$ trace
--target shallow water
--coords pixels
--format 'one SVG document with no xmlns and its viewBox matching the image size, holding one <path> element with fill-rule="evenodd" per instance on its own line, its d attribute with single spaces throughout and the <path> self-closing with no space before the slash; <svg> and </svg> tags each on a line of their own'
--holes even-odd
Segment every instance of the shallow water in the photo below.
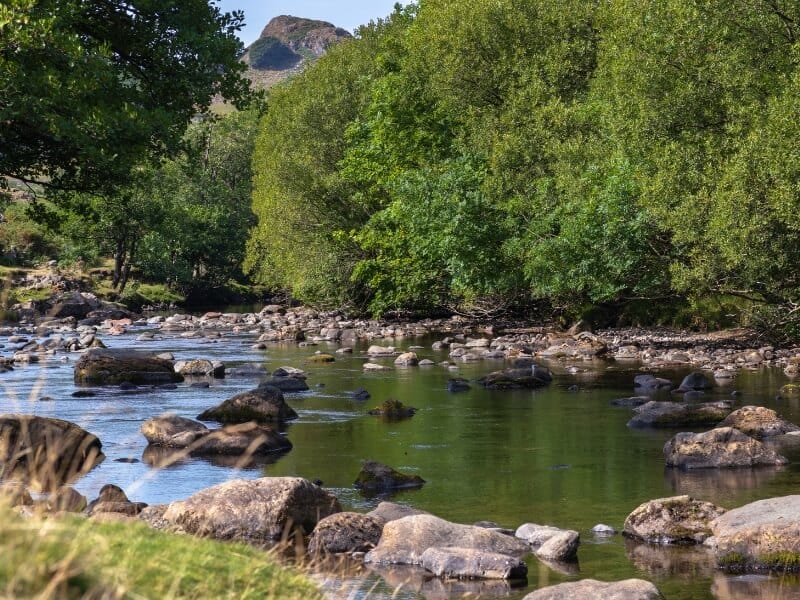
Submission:
<svg viewBox="0 0 800 600">
<path fill-rule="evenodd" d="M 75 486 L 92 499 L 106 482 L 122 486 L 133 500 L 156 504 L 176 500 L 231 478 L 290 475 L 322 480 L 346 508 L 365 512 L 387 497 L 366 498 L 351 487 L 363 459 L 375 459 L 428 480 L 422 489 L 399 492 L 390 498 L 456 522 L 493 521 L 511 529 L 527 521 L 580 530 L 579 565 L 549 567 L 531 557 L 527 585 L 514 589 L 503 583 L 442 582 L 412 570 L 324 578 L 332 598 L 452 598 L 464 593 L 519 598 L 540 586 L 587 577 L 608 580 L 639 577 L 653 581 L 667 598 L 800 598 L 800 582 L 796 577 L 728 576 L 716 571 L 704 551 L 690 548 L 663 548 L 634 544 L 620 536 L 597 538 L 589 530 L 599 522 L 621 529 L 625 517 L 642 501 L 684 493 L 731 508 L 762 498 L 797 493 L 800 488 L 800 439 L 783 443 L 780 449 L 792 462 L 782 469 L 714 470 L 688 473 L 664 468 L 662 446 L 676 430 L 634 430 L 626 427 L 631 409 L 608 406 L 612 399 L 634 395 L 632 381 L 639 364 L 608 361 L 574 363 L 586 373 L 569 374 L 564 363 L 549 364 L 555 375 L 553 385 L 536 391 L 487 391 L 475 385 L 467 392 L 451 394 L 445 390 L 449 376 L 475 378 L 505 366 L 503 360 L 463 364 L 455 372 L 435 365 L 364 375 L 365 346 L 331 364 L 311 364 L 304 360 L 316 350 L 333 351 L 337 345 L 302 348 L 292 344 L 272 345 L 266 352 L 249 349 L 257 335 L 226 335 L 218 340 L 187 339 L 166 333 L 149 342 L 134 341 L 142 329 L 133 329 L 129 335 L 102 338 L 109 347 L 132 347 L 175 353 L 176 359 L 205 358 L 224 360 L 228 367 L 247 362 L 263 363 L 269 371 L 286 364 L 306 369 L 311 392 L 285 395 L 300 417 L 285 428 L 294 450 L 246 470 L 193 458 L 164 469 L 150 467 L 139 425 L 146 419 L 170 410 L 188 418 L 257 383 L 253 378 L 230 377 L 202 390 L 181 383 L 177 390 L 122 394 L 119 390 L 102 390 L 95 398 L 73 399 L 72 366 L 78 355 L 60 363 L 60 357 L 0 375 L 0 411 L 32 413 L 74 421 L 101 438 L 107 459 Z M 791 421 L 800 423 L 800 401 L 775 400 L 777 389 L 789 380 L 778 370 L 742 372 L 731 384 L 713 389 L 707 399 L 729 399 L 732 390 L 739 390 L 733 406 L 766 405 Z M 420 410 L 411 420 L 388 422 L 366 415 L 366 411 L 391 396 Z M 430 339 L 382 342 L 404 348 L 419 343 L 419 357 L 445 361 L 447 354 L 430 351 Z M 348 392 L 359 387 L 367 388 L 373 397 L 364 403 L 353 400 Z M 677 383 L 686 372 L 664 373 Z M 390 358 L 371 361 L 391 364 Z"/>
</svg>

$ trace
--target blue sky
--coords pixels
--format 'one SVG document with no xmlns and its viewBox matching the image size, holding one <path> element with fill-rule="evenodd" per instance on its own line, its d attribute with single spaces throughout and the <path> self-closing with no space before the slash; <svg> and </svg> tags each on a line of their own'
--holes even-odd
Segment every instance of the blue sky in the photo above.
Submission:
<svg viewBox="0 0 800 600">
<path fill-rule="evenodd" d="M 246 26 L 238 35 L 247 46 L 258 37 L 264 27 L 273 17 L 285 14 L 328 21 L 351 32 L 358 26 L 378 18 L 384 17 L 392 12 L 396 0 L 229 0 L 219 0 L 215 3 L 225 12 L 241 9 L 245 14 Z"/>
</svg>

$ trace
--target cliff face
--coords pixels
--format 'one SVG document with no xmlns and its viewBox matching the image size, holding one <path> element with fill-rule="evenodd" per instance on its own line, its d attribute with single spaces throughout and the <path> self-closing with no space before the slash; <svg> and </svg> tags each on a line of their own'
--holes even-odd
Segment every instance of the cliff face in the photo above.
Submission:
<svg viewBox="0 0 800 600">
<path fill-rule="evenodd" d="M 242 59 L 250 67 L 249 76 L 258 86 L 267 87 L 284 79 L 305 62 L 315 60 L 324 54 L 332 45 L 352 37 L 350 33 L 327 22 L 283 15 L 271 20 L 266 26 L 258 39 L 248 47 Z"/>
</svg>

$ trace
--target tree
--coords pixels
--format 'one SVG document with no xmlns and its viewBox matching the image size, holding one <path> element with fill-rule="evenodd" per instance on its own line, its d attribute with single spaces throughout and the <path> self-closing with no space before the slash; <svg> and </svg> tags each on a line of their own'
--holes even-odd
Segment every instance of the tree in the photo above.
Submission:
<svg viewBox="0 0 800 600">
<path fill-rule="evenodd" d="M 215 93 L 240 104 L 248 97 L 249 83 L 241 76 L 245 66 L 238 61 L 242 48 L 235 34 L 243 24 L 242 12 L 224 13 L 205 0 L 8 0 L 0 4 L 0 176 L 47 183 L 53 188 L 93 191 L 107 190 L 127 180 L 132 169 L 143 163 L 176 152 L 191 117 L 208 108 Z"/>
</svg>

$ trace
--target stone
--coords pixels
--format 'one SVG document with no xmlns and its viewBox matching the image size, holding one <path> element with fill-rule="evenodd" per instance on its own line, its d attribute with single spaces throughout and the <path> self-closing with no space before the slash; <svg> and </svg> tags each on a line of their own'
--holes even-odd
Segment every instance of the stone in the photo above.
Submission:
<svg viewBox="0 0 800 600">
<path fill-rule="evenodd" d="M 700 544 L 711 535 L 710 522 L 724 513 L 725 509 L 711 503 L 696 500 L 687 495 L 652 500 L 642 504 L 629 514 L 625 521 L 623 534 L 632 538 L 655 544 Z"/>
<path fill-rule="evenodd" d="M 800 431 L 800 427 L 780 418 L 775 411 L 764 407 L 752 406 L 745 406 L 733 412 L 720 423 L 718 427 L 732 427 L 752 437 L 759 439 Z"/>
<path fill-rule="evenodd" d="M 260 384 L 258 388 L 267 387 L 277 388 L 283 392 L 297 392 L 308 391 L 309 387 L 305 379 L 303 378 L 288 376 L 273 376 L 273 377 Z"/>
<path fill-rule="evenodd" d="M 641 388 L 645 390 L 668 390 L 673 387 L 673 383 L 669 380 L 662 378 L 658 378 L 650 374 L 644 374 L 638 375 L 634 378 L 634 388 Z"/>
<path fill-rule="evenodd" d="M 166 414 L 146 420 L 141 426 L 141 432 L 150 444 L 163 447 L 178 448 L 188 447 L 198 439 L 208 434 L 209 430 L 205 425 L 191 419 L 172 414 Z"/>
<path fill-rule="evenodd" d="M 376 461 L 364 461 L 360 471 L 354 483 L 356 488 L 366 491 L 384 491 L 398 489 L 421 487 L 426 481 L 417 475 L 410 475 L 402 473 L 388 466 Z"/>
<path fill-rule="evenodd" d="M 278 542 L 288 533 L 298 532 L 307 533 L 312 531 L 320 520 L 341 510 L 338 500 L 333 494 L 305 479 L 294 477 L 266 477 L 252 480 L 234 480 L 202 490 L 185 500 L 171 503 L 164 511 L 154 510 L 142 513 L 145 519 L 159 526 L 196 535 L 222 540 L 231 540 L 263 545 Z"/>
<path fill-rule="evenodd" d="M 394 364 L 397 366 L 407 367 L 419 365 L 418 355 L 414 352 L 406 352 L 401 354 L 395 359 Z"/>
<path fill-rule="evenodd" d="M 183 381 L 183 376 L 175 372 L 172 362 L 158 358 L 152 354 L 131 350 L 109 349 L 91 349 L 82 356 L 76 363 L 74 369 L 74 382 L 79 385 L 118 385 L 123 383 L 140 384 L 154 384 L 173 383 Z"/>
<path fill-rule="evenodd" d="M 712 389 L 713 386 L 702 372 L 693 372 L 685 377 L 682 381 L 677 391 L 683 392 L 695 390 L 698 391 Z"/>
<path fill-rule="evenodd" d="M 283 366 L 276 369 L 273 373 L 273 377 L 289 377 L 303 380 L 307 378 L 307 374 L 301 369 L 295 367 L 287 366 Z"/>
<path fill-rule="evenodd" d="M 647 396 L 635 396 L 633 397 L 621 398 L 611 401 L 610 404 L 612 406 L 623 407 L 629 407 L 634 408 L 642 405 L 647 403 L 651 401 L 651 397 Z"/>
<path fill-rule="evenodd" d="M 88 515 L 94 517 L 111 514 L 125 515 L 131 517 L 135 517 L 141 514 L 148 505 L 142 502 L 125 502 L 104 501 L 93 503 L 88 510 Z"/>
<path fill-rule="evenodd" d="M 178 373 L 184 376 L 197 377 L 203 377 L 224 378 L 225 374 L 225 368 L 224 364 L 218 361 L 212 361 L 205 359 L 194 359 L 186 361 L 178 361 L 174 366 L 174 370 Z"/>
<path fill-rule="evenodd" d="M 482 385 L 488 389 L 531 389 L 545 386 L 553 380 L 549 370 L 535 366 L 528 369 L 524 368 L 520 369 L 507 369 L 500 371 L 493 372 L 479 380 Z"/>
<path fill-rule="evenodd" d="M 364 562 L 374 564 L 402 564 L 417 565 L 421 564 L 423 553 L 430 548 L 443 548 L 454 547 L 471 549 L 485 553 L 500 554 L 515 558 L 521 558 L 530 553 L 530 547 L 524 541 L 484 528 L 452 523 L 431 515 L 414 515 L 387 522 L 384 526 L 382 535 L 376 548 L 366 554 Z"/>
<path fill-rule="evenodd" d="M 341 512 L 326 517 L 317 524 L 309 540 L 308 550 L 310 554 L 331 554 L 361 552 L 369 551 L 377 545 L 383 529 L 384 521 L 365 514 L 350 512 Z"/>
<path fill-rule="evenodd" d="M 388 347 L 373 345 L 368 348 L 367 352 L 368 356 L 373 357 L 387 357 L 395 355 L 395 347 Z"/>
<path fill-rule="evenodd" d="M 527 575 L 527 566 L 523 560 L 502 554 L 484 552 L 469 548 L 449 547 L 445 548 L 429 548 L 422 553 L 420 565 L 438 577 L 478 579 L 524 579 Z"/>
<path fill-rule="evenodd" d="M 368 411 L 368 415 L 384 417 L 384 419 L 395 420 L 411 417 L 416 413 L 417 409 L 413 407 L 406 406 L 400 401 L 393 399 L 388 399 L 379 406 Z"/>
<path fill-rule="evenodd" d="M 736 571 L 800 571 L 800 494 L 760 500 L 729 511 L 710 523 L 713 536 L 706 541 L 706 545 L 711 548 L 720 567 Z"/>
<path fill-rule="evenodd" d="M 471 387 L 469 383 L 466 379 L 460 378 L 452 378 L 448 380 L 447 387 L 447 391 L 453 393 L 468 391 Z"/>
<path fill-rule="evenodd" d="M 307 359 L 308 362 L 317 363 L 328 363 L 335 362 L 335 358 L 333 355 L 326 353 L 320 353 L 322 352 L 311 355 Z"/>
<path fill-rule="evenodd" d="M 575 561 L 580 539 L 578 531 L 560 529 L 560 528 L 532 523 L 526 523 L 517 528 L 515 536 L 529 543 L 537 557 L 546 560 L 560 562 Z"/>
<path fill-rule="evenodd" d="M 618 533 L 616 529 L 606 524 L 596 524 L 591 530 L 592 533 L 599 536 L 610 536 L 615 535 Z"/>
<path fill-rule="evenodd" d="M 606 582 L 590 579 L 585 579 L 580 581 L 563 583 L 539 589 L 525 596 L 523 600 L 596 600 L 600 599 L 607 600 L 658 600 L 662 598 L 661 594 L 652 583 L 639 579 L 630 579 L 614 582 Z"/>
<path fill-rule="evenodd" d="M 371 396 L 369 392 L 364 388 L 359 388 L 350 393 L 353 399 L 359 401 L 364 401 L 368 400 Z"/>
<path fill-rule="evenodd" d="M 650 401 L 634 409 L 635 416 L 626 424 L 630 427 L 687 427 L 715 425 L 724 419 L 730 412 L 730 402 L 719 402 L 695 404 L 668 402 Z"/>
<path fill-rule="evenodd" d="M 774 466 L 787 464 L 788 460 L 762 443 L 733 428 L 724 427 L 701 433 L 678 433 L 665 444 L 664 451 L 667 466 L 688 469 L 730 467 Z"/>
<path fill-rule="evenodd" d="M 297 413 L 286 404 L 282 392 L 277 388 L 269 386 L 261 386 L 255 389 L 238 394 L 218 405 L 201 413 L 197 418 L 203 421 L 214 421 L 227 424 L 254 421 L 261 423 L 268 422 L 283 422 L 298 418 Z"/>
<path fill-rule="evenodd" d="M 780 389 L 778 395 L 779 398 L 786 399 L 800 398 L 800 384 L 784 384 Z"/>
<path fill-rule="evenodd" d="M 393 368 L 383 365 L 378 364 L 376 363 L 368 362 L 363 365 L 363 370 L 368 371 L 389 371 Z"/>
<path fill-rule="evenodd" d="M 271 427 L 252 422 L 239 424 L 225 425 L 220 429 L 212 430 L 205 436 L 199 439 L 194 447 L 190 447 L 191 455 L 196 456 L 218 455 L 225 456 L 260 456 L 276 452 L 286 452 L 292 449 L 292 444 L 287 438 Z"/>
<path fill-rule="evenodd" d="M 379 520 L 384 523 L 409 516 L 424 514 L 431 514 L 424 511 L 407 506 L 387 501 L 381 501 L 378 506 L 367 514 L 372 517 Z"/>
<path fill-rule="evenodd" d="M 27 482 L 41 490 L 51 490 L 76 479 L 93 468 L 105 458 L 100 440 L 74 423 L 63 420 L 30 415 L 6 414 L 0 416 L 0 466 L 4 478 L 12 478 Z"/>
<path fill-rule="evenodd" d="M 62 486 L 49 495 L 47 502 L 48 511 L 57 512 L 82 512 L 87 506 L 87 498 L 81 494 L 71 486 Z"/>
</svg>

